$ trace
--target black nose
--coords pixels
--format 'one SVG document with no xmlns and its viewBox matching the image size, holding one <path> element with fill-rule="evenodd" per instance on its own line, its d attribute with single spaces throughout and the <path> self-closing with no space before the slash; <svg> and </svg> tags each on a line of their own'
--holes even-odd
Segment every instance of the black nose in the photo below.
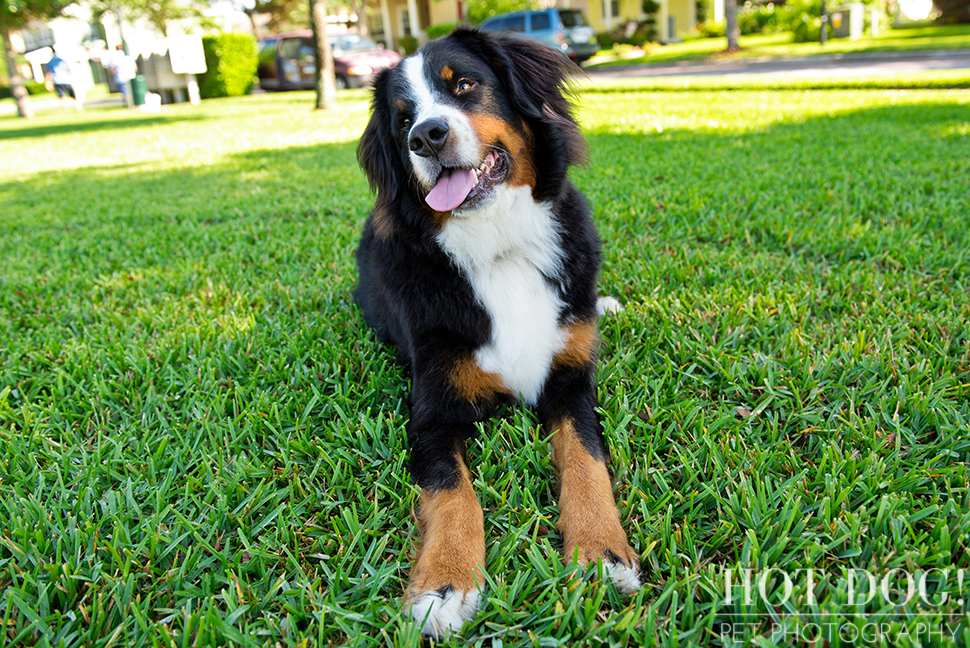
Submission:
<svg viewBox="0 0 970 648">
<path fill-rule="evenodd" d="M 442 119 L 427 119 L 411 129 L 408 140 L 409 150 L 422 157 L 437 156 L 445 146 L 449 133 L 449 125 Z"/>
</svg>

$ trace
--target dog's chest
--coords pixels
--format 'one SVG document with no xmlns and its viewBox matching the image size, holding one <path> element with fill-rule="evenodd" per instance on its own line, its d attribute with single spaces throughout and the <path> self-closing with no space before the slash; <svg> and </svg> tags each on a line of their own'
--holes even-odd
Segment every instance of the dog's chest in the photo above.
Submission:
<svg viewBox="0 0 970 648">
<path fill-rule="evenodd" d="M 476 351 L 476 359 L 483 370 L 500 375 L 507 388 L 520 395 L 527 404 L 534 404 L 541 392 L 555 355 L 563 346 L 563 335 L 558 324 L 563 304 L 554 286 L 562 273 L 562 254 L 556 224 L 547 206 L 535 203 L 528 187 L 506 190 L 485 209 L 450 219 L 439 234 L 438 241 L 468 279 L 480 304 L 485 308 L 491 320 L 491 340 Z"/>
</svg>

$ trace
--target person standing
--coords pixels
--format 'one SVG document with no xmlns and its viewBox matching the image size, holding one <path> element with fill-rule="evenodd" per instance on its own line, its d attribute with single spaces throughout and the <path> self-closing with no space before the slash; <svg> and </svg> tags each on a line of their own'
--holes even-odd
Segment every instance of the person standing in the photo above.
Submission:
<svg viewBox="0 0 970 648">
<path fill-rule="evenodd" d="M 115 46 L 117 51 L 113 54 L 109 63 L 109 69 L 112 74 L 115 83 L 122 95 L 128 109 L 133 107 L 130 81 L 136 74 L 136 65 L 132 58 L 125 53 L 123 44 L 119 44 Z"/>
<path fill-rule="evenodd" d="M 62 110 L 66 111 L 71 105 L 80 112 L 84 109 L 78 100 L 73 85 L 72 76 L 69 64 L 58 55 L 58 51 L 55 45 L 52 57 L 46 65 L 45 80 L 47 88 L 56 92 L 61 102 Z"/>
</svg>

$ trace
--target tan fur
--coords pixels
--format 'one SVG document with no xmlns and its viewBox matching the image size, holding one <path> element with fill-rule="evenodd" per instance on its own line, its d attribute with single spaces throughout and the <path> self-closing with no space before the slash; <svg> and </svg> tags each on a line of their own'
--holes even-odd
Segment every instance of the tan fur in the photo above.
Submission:
<svg viewBox="0 0 970 648">
<path fill-rule="evenodd" d="M 462 458 L 458 457 L 460 472 L 459 484 L 453 489 L 432 490 L 422 489 L 418 520 L 421 542 L 411 574 L 407 598 L 450 585 L 457 590 L 466 592 L 484 586 L 484 578 L 481 569 L 485 561 L 483 513 L 472 486 L 470 473 Z"/>
<path fill-rule="evenodd" d="M 554 356 L 554 367 L 562 367 L 579 368 L 587 366 L 595 361 L 598 339 L 595 321 L 585 320 L 572 322 L 563 327 L 565 338 L 564 348 Z"/>
<path fill-rule="evenodd" d="M 511 174 L 507 182 L 512 187 L 525 186 L 535 187 L 536 172 L 525 140 L 522 135 L 506 122 L 496 117 L 489 115 L 473 115 L 469 118 L 481 141 L 488 147 L 500 147 L 508 153 L 510 158 Z"/>
<path fill-rule="evenodd" d="M 394 230 L 392 222 L 392 218 L 387 212 L 387 208 L 381 205 L 376 205 L 373 214 L 373 226 L 375 235 L 382 240 L 386 240 L 390 237 Z"/>
<path fill-rule="evenodd" d="M 557 527 L 563 535 L 564 551 L 563 559 L 567 564 L 577 557 L 580 565 L 588 565 L 605 556 L 607 550 L 613 553 L 629 567 L 638 568 L 639 558 L 627 542 L 627 537 L 620 523 L 619 512 L 613 499 L 610 476 L 606 464 L 592 456 L 579 439 L 570 420 L 560 424 L 550 439 L 553 460 L 559 470 L 561 482 L 560 503 L 560 516 Z"/>
<path fill-rule="evenodd" d="M 463 398 L 469 401 L 478 401 L 490 398 L 497 393 L 509 393 L 501 378 L 498 374 L 482 370 L 473 356 L 467 356 L 455 362 L 450 377 L 451 384 Z"/>
<path fill-rule="evenodd" d="M 451 67 L 446 65 L 442 68 L 441 73 L 442 78 L 448 81 L 452 81 L 454 77 L 454 72 Z"/>
</svg>

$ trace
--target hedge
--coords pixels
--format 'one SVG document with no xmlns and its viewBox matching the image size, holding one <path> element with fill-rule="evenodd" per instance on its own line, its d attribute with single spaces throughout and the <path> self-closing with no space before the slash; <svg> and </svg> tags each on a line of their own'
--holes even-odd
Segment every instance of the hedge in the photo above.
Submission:
<svg viewBox="0 0 970 648">
<path fill-rule="evenodd" d="M 248 94 L 253 87 L 258 63 L 256 44 L 253 38 L 245 34 L 228 33 L 212 36 L 204 36 L 202 40 L 207 70 L 199 79 L 201 98 L 240 96 Z"/>
<path fill-rule="evenodd" d="M 24 83 L 24 85 L 28 95 L 39 95 L 48 92 L 43 83 L 39 83 L 32 81 L 28 81 Z M 0 99 L 4 99 L 12 97 L 12 89 L 7 86 L 0 86 Z"/>
</svg>

